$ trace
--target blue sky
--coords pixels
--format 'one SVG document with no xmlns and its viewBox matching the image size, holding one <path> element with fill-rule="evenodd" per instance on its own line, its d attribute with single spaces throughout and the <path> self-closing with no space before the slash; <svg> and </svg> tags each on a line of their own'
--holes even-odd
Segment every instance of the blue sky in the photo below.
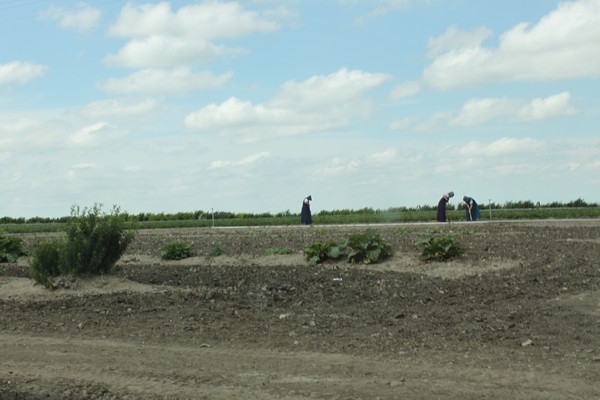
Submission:
<svg viewBox="0 0 600 400">
<path fill-rule="evenodd" d="M 501 2 L 466 0 L 368 0 L 130 1 L 44 1 L 0 0 L 0 177 L 1 186 L 0 217 L 68 216 L 71 206 L 117 205 L 129 213 L 216 210 L 238 212 L 299 212 L 304 196 L 313 195 L 313 211 L 369 207 L 380 209 L 436 203 L 444 192 L 455 191 L 457 199 L 469 194 L 481 203 L 526 200 L 545 202 L 575 200 L 600 202 L 600 0 L 509 0 Z"/>
</svg>

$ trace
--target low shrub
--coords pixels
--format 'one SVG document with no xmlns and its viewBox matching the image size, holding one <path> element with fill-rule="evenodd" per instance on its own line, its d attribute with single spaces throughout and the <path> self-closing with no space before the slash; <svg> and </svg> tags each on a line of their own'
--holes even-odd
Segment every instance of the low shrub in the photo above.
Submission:
<svg viewBox="0 0 600 400">
<path fill-rule="evenodd" d="M 72 206 L 71 215 L 66 227 L 66 236 L 64 260 L 65 264 L 65 272 L 76 274 L 97 274 L 108 273 L 124 252 L 134 237 L 133 231 L 125 229 L 125 216 L 121 214 L 119 208 L 115 206 L 108 215 L 101 211 L 102 205 L 96 204 L 91 208 L 85 208 L 81 209 L 77 206 Z"/>
<path fill-rule="evenodd" d="M 37 281 L 48 286 L 51 277 L 62 275 L 93 275 L 109 273 L 133 239 L 135 233 L 130 229 L 125 229 L 125 217 L 115 206 L 108 215 L 103 213 L 100 205 L 96 204 L 94 207 L 81 209 L 73 205 L 70 218 L 66 226 L 64 240 L 58 240 L 39 244 L 34 250 L 30 274 Z"/>
<path fill-rule="evenodd" d="M 265 250 L 265 254 L 269 256 L 278 255 L 285 255 L 292 254 L 295 252 L 291 249 L 289 248 L 269 248 Z"/>
<path fill-rule="evenodd" d="M 325 242 L 316 242 L 311 244 L 306 248 L 304 250 L 304 254 L 306 259 L 310 265 L 315 265 L 323 262 L 329 259 L 338 259 L 341 255 L 341 250 L 340 246 L 336 243 L 332 241 L 327 241 Z"/>
<path fill-rule="evenodd" d="M 211 257 L 217 257 L 223 255 L 224 253 L 223 249 L 218 245 L 213 245 L 208 255 Z"/>
<path fill-rule="evenodd" d="M 22 249 L 22 241 L 20 238 L 12 236 L 7 236 L 4 232 L 0 232 L 0 262 L 15 262 L 19 256 L 25 255 Z"/>
<path fill-rule="evenodd" d="M 161 258 L 165 260 L 179 260 L 187 258 L 191 256 L 191 251 L 190 246 L 188 243 L 181 241 L 175 241 L 166 244 L 162 246 L 160 254 Z"/>
<path fill-rule="evenodd" d="M 347 252 L 347 256 L 348 262 L 355 263 L 360 263 L 367 264 L 376 263 L 392 255 L 393 253 L 391 246 L 383 241 L 377 232 L 373 229 L 369 229 L 364 233 L 358 233 L 350 235 L 345 241 L 343 245 Z"/>
<path fill-rule="evenodd" d="M 52 278 L 61 275 L 61 269 L 62 263 L 61 258 L 64 253 L 64 241 L 56 239 L 55 240 L 42 242 L 37 245 L 33 250 L 32 259 L 30 266 L 30 274 L 31 278 L 47 287 L 51 287 L 52 282 Z"/>
<path fill-rule="evenodd" d="M 422 261 L 445 261 L 461 255 L 464 251 L 458 242 L 456 237 L 452 235 L 446 236 L 435 236 L 425 239 L 420 240 L 419 244 L 423 247 L 423 251 L 420 257 Z"/>
</svg>

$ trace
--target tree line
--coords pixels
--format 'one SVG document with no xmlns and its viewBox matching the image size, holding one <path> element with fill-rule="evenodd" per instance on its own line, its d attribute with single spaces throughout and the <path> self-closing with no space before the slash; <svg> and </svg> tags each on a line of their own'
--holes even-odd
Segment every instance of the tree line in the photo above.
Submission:
<svg viewBox="0 0 600 400">
<path fill-rule="evenodd" d="M 191 212 L 163 213 L 148 213 L 144 212 L 136 214 L 121 213 L 125 220 L 131 222 L 176 221 L 243 219 L 262 219 L 300 216 L 299 213 L 293 213 L 288 210 L 276 213 L 256 213 L 196 210 Z M 549 208 L 580 208 L 599 207 L 599 203 L 591 203 L 579 198 L 565 203 L 555 201 L 543 204 L 529 200 L 517 201 L 508 201 L 502 204 L 491 202 L 479 204 L 481 208 L 496 210 L 503 210 Z M 368 207 L 356 209 L 323 210 L 315 215 L 320 216 L 352 216 L 386 214 L 404 212 L 435 211 L 438 206 L 425 204 L 414 207 L 391 207 L 387 209 L 375 209 Z M 54 223 L 61 224 L 69 222 L 70 216 L 54 218 L 41 217 L 25 218 L 6 217 L 0 217 L 0 224 L 49 224 Z M 447 210 L 464 210 L 466 206 L 461 200 L 455 204 L 451 203 L 447 205 Z"/>
</svg>

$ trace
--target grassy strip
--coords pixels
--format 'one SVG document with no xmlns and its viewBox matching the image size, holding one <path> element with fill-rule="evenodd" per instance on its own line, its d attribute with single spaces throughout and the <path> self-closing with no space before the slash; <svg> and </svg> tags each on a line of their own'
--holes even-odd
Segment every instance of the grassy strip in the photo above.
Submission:
<svg viewBox="0 0 600 400">
<path fill-rule="evenodd" d="M 248 226 L 283 226 L 300 225 L 299 215 L 290 215 L 288 216 L 256 217 L 252 218 L 236 218 L 185 220 L 140 221 L 130 224 L 139 229 L 189 228 L 229 227 Z M 418 211 L 388 211 L 369 213 L 354 213 L 339 215 L 313 215 L 313 224 L 318 225 L 347 224 L 364 224 L 410 222 L 430 222 L 435 221 L 437 211 L 425 210 Z M 585 207 L 581 208 L 545 208 L 523 209 L 491 209 L 491 220 L 546 219 L 567 219 L 600 218 L 600 207 Z M 6 223 L 0 225 L 0 230 L 9 233 L 29 233 L 58 232 L 64 230 L 65 223 Z M 447 215 L 449 221 L 465 221 L 465 210 L 448 210 Z M 490 213 L 489 209 L 481 208 L 481 221 L 490 220 Z"/>
</svg>

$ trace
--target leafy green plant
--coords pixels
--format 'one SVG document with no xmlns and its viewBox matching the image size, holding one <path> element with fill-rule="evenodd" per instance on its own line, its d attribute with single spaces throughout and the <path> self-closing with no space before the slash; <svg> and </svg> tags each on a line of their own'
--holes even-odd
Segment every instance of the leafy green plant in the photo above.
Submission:
<svg viewBox="0 0 600 400">
<path fill-rule="evenodd" d="M 65 268 L 63 272 L 67 272 L 75 274 L 95 274 L 108 273 L 125 251 L 127 247 L 133 239 L 134 235 L 132 231 L 125 229 L 125 219 L 116 205 L 109 214 L 103 213 L 101 204 L 96 204 L 92 207 L 80 209 L 77 205 L 71 208 L 71 217 L 66 225 L 65 260 Z"/>
<path fill-rule="evenodd" d="M 293 254 L 294 252 L 292 249 L 288 248 L 280 248 L 277 247 L 273 248 L 269 248 L 265 250 L 265 254 L 269 256 L 278 255 L 284 255 Z"/>
<path fill-rule="evenodd" d="M 24 255 L 22 248 L 22 240 L 17 237 L 7 236 L 4 232 L 0 232 L 0 262 L 15 262 L 19 256 Z"/>
<path fill-rule="evenodd" d="M 323 262 L 329 259 L 336 259 L 340 257 L 341 253 L 341 249 L 339 245 L 332 240 L 324 242 L 314 242 L 304 249 L 304 254 L 306 259 L 310 265 L 315 265 Z"/>
<path fill-rule="evenodd" d="M 31 276 L 39 282 L 48 285 L 50 277 L 70 274 L 77 275 L 109 273 L 135 236 L 133 231 L 125 228 L 125 219 L 116 205 L 109 214 L 102 213 L 101 205 L 97 204 L 90 208 L 81 209 L 75 205 L 71 210 L 71 217 L 66 225 L 64 240 L 57 240 L 40 244 L 34 250 L 31 269 L 30 270 Z"/>
<path fill-rule="evenodd" d="M 52 282 L 52 278 L 61 275 L 61 258 L 64 251 L 65 245 L 63 240 L 55 239 L 39 243 L 35 248 L 34 247 L 30 269 L 30 274 L 31 278 L 47 287 L 51 287 Z"/>
<path fill-rule="evenodd" d="M 211 257 L 217 257 L 223 255 L 224 253 L 223 249 L 218 245 L 213 245 L 213 246 L 211 249 L 211 250 L 208 255 Z"/>
<path fill-rule="evenodd" d="M 161 248 L 160 255 L 162 259 L 167 260 L 179 260 L 187 258 L 191 256 L 191 249 L 189 244 L 185 242 L 181 241 L 176 241 L 165 244 Z"/>
<path fill-rule="evenodd" d="M 393 254 L 393 252 L 390 245 L 384 242 L 379 235 L 374 229 L 369 229 L 364 233 L 358 233 L 350 235 L 345 241 L 343 245 L 347 252 L 347 258 L 350 263 L 362 263 L 366 264 L 375 263 Z"/>
<path fill-rule="evenodd" d="M 422 261 L 445 261 L 461 255 L 464 251 L 458 242 L 456 237 L 452 235 L 446 236 L 435 236 L 425 239 L 420 240 L 419 244 L 423 247 L 423 251 L 420 257 Z"/>
</svg>

